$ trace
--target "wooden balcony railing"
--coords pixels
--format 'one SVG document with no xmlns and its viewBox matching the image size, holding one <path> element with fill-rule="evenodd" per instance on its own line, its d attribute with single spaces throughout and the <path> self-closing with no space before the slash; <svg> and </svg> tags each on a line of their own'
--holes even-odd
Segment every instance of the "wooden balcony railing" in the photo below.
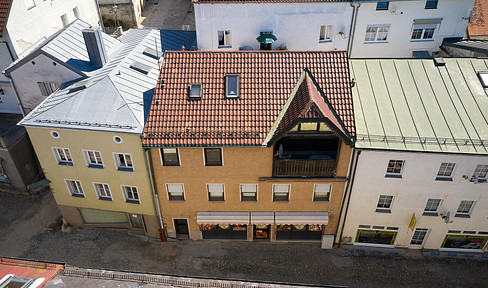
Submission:
<svg viewBox="0 0 488 288">
<path fill-rule="evenodd" d="M 334 177 L 334 173 L 337 166 L 336 160 L 284 160 L 274 159 L 274 165 L 273 176 L 276 177 Z"/>
</svg>

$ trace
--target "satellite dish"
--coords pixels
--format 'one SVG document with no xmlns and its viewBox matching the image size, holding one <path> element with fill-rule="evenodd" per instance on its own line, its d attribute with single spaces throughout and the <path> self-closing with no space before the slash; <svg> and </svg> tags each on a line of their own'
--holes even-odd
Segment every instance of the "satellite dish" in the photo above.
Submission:
<svg viewBox="0 0 488 288">
<path fill-rule="evenodd" d="M 283 146 L 284 145 L 280 144 L 278 154 L 279 158 L 283 158 Z"/>
</svg>

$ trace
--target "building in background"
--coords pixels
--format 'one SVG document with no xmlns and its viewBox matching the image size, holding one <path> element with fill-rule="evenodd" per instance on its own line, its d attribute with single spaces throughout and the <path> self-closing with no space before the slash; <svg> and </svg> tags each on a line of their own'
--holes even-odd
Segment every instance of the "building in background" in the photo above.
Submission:
<svg viewBox="0 0 488 288">
<path fill-rule="evenodd" d="M 488 0 L 475 0 L 471 18 L 470 22 L 468 25 L 467 35 L 469 39 L 474 40 L 488 40 Z"/>
<path fill-rule="evenodd" d="M 50 186 L 61 213 L 71 225 L 86 227 L 114 227 L 125 228 L 154 237 L 158 237 L 158 222 L 149 174 L 141 141 L 145 118 L 144 107 L 149 105 L 153 95 L 159 73 L 158 63 L 162 54 L 160 31 L 147 29 L 130 30 L 116 40 L 81 20 L 77 20 L 51 39 L 41 44 L 39 48 L 17 62 L 9 70 L 16 86 L 18 82 L 25 90 L 24 96 L 31 91 L 32 111 L 19 123 L 26 127 L 46 177 L 51 181 Z M 49 94 L 44 100 L 37 95 Z M 35 77 L 53 77 L 48 79 Z M 39 105 L 34 102 L 42 101 Z"/>
<path fill-rule="evenodd" d="M 324 241 L 324 247 L 332 247 L 348 173 L 354 125 L 347 57 L 345 52 L 290 52 L 284 51 L 230 52 L 166 52 L 162 66 L 161 74 L 144 132 L 143 146 L 150 149 L 156 189 L 169 237 L 181 239 L 227 239 L 257 241 Z"/>
<path fill-rule="evenodd" d="M 146 0 L 97 0 L 103 22 L 104 27 L 107 29 L 114 30 L 120 26 L 125 30 L 132 28 L 139 28 L 141 25 L 144 7 Z"/>
<path fill-rule="evenodd" d="M 488 205 L 487 182 L 488 160 L 488 106 L 486 90 L 488 86 L 488 63 L 485 59 L 463 58 L 441 58 L 424 60 L 350 60 L 351 77 L 355 79 L 353 94 L 356 129 L 356 140 L 353 160 L 355 173 L 351 183 L 352 191 L 347 195 L 345 225 L 341 238 L 342 243 L 368 246 L 436 249 L 445 251 L 485 252 L 488 239 L 488 228 L 486 224 Z"/>
</svg>

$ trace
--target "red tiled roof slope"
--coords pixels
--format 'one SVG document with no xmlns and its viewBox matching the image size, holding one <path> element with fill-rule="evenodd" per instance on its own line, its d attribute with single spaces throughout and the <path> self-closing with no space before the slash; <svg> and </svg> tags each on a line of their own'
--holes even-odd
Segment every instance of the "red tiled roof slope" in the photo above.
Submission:
<svg viewBox="0 0 488 288">
<path fill-rule="evenodd" d="M 468 32 L 469 36 L 488 36 L 488 0 L 476 0 L 473 9 L 472 14 L 472 18 L 468 26 Z"/>
<path fill-rule="evenodd" d="M 0 0 L 0 36 L 3 36 L 4 27 L 5 27 L 7 19 L 9 4 L 10 6 L 10 0 Z"/>
<path fill-rule="evenodd" d="M 333 126 L 336 126 L 331 128 L 337 130 L 342 134 L 342 138 L 350 138 L 347 131 L 344 130 L 342 121 L 338 119 L 335 113 L 331 110 L 323 97 L 308 72 L 304 72 L 304 77 L 302 82 L 298 84 L 299 86 L 281 120 L 274 134 L 275 137 L 281 133 L 291 129 L 290 125 L 297 119 L 301 118 L 306 119 L 323 119 L 325 118 L 330 121 Z"/>
<path fill-rule="evenodd" d="M 189 146 L 262 145 L 265 139 L 305 68 L 311 72 L 321 89 L 341 118 L 350 133 L 354 134 L 354 126 L 347 53 L 342 51 L 338 52 L 245 51 L 213 52 L 186 51 L 182 52 L 166 52 L 164 59 L 159 80 L 146 124 L 143 142 L 144 146 Z M 225 74 L 238 74 L 240 78 L 240 97 L 236 99 L 225 99 Z M 192 83 L 202 83 L 202 100 L 188 100 L 188 86 Z"/>
</svg>

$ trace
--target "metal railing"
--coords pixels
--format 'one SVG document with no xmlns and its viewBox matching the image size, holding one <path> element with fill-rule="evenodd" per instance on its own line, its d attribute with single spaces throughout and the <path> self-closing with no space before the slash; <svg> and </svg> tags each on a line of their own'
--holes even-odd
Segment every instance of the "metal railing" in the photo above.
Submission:
<svg viewBox="0 0 488 288">
<path fill-rule="evenodd" d="M 288 159 L 290 160 L 274 159 L 273 176 L 276 177 L 334 177 L 335 172 L 337 165 L 336 160 L 302 160 Z"/>
</svg>

